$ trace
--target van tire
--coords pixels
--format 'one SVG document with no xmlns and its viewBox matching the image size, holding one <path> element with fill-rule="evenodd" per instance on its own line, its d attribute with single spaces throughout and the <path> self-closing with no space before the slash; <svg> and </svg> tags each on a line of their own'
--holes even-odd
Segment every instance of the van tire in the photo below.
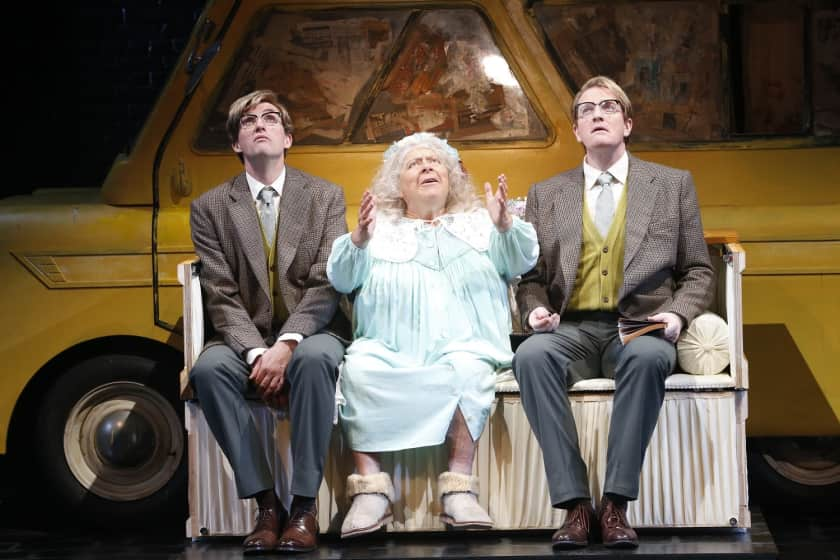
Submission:
<svg viewBox="0 0 840 560">
<path fill-rule="evenodd" d="M 69 367 L 46 392 L 35 421 L 35 457 L 48 502 L 54 504 L 56 512 L 87 526 L 126 527 L 126 523 L 182 522 L 186 517 L 186 458 L 183 407 L 178 398 L 178 363 L 148 356 L 114 353 L 91 357 Z"/>
<path fill-rule="evenodd" d="M 840 498 L 840 437 L 800 437 L 796 438 L 749 438 L 748 443 L 748 466 L 751 499 L 761 505 L 783 505 L 806 506 L 811 509 L 835 508 Z"/>
</svg>

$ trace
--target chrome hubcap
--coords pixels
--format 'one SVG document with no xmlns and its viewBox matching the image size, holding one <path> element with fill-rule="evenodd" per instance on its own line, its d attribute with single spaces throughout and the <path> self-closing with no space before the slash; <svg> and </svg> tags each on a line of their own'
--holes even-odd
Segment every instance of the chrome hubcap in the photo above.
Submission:
<svg viewBox="0 0 840 560">
<path fill-rule="evenodd" d="M 180 463 L 184 451 L 183 432 L 180 421 L 170 403 L 154 390 L 140 383 L 119 381 L 97 387 L 82 397 L 70 412 L 65 426 L 64 441 L 65 458 L 71 471 L 80 484 L 99 497 L 116 501 L 133 501 L 149 496 L 164 486 L 171 478 Z"/>
</svg>

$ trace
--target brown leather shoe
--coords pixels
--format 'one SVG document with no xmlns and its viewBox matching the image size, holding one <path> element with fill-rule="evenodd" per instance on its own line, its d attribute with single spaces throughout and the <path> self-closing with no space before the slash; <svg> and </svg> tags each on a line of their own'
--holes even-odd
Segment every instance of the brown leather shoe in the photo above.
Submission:
<svg viewBox="0 0 840 560">
<path fill-rule="evenodd" d="M 603 542 L 604 546 L 611 548 L 636 548 L 638 545 L 638 538 L 636 532 L 628 523 L 626 517 L 626 504 L 622 507 L 619 506 L 606 496 L 602 499 L 599 518 Z"/>
<path fill-rule="evenodd" d="M 573 509 L 567 510 L 567 515 L 564 524 L 552 535 L 552 546 L 555 548 L 575 548 L 588 546 L 589 542 L 589 537 L 595 514 L 593 507 L 588 501 L 578 503 Z"/>
<path fill-rule="evenodd" d="M 292 513 L 289 520 L 278 541 L 276 549 L 281 552 L 309 552 L 317 549 L 317 536 L 319 532 L 319 528 L 317 520 L 317 511 L 314 507 L 308 508 L 298 507 L 292 509 Z"/>
<path fill-rule="evenodd" d="M 265 553 L 274 549 L 277 543 L 279 532 L 285 521 L 286 515 L 282 507 L 269 507 L 264 508 L 260 507 L 257 512 L 256 524 L 253 531 L 243 540 L 244 554 L 248 555 Z"/>
</svg>

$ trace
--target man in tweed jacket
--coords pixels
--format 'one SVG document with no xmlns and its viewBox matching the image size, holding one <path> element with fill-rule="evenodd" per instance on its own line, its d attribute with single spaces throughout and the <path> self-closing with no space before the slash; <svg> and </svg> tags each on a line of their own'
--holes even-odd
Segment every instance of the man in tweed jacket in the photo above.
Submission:
<svg viewBox="0 0 840 560">
<path fill-rule="evenodd" d="M 524 326 L 535 333 L 517 348 L 513 364 L 526 414 L 542 449 L 552 505 L 568 510 L 565 523 L 551 538 L 556 549 L 589 545 L 593 524 L 598 523 L 606 547 L 636 547 L 639 539 L 626 518 L 626 503 L 638 497 L 640 468 L 664 398 L 665 380 L 676 364 L 675 342 L 682 329 L 711 303 L 713 273 L 704 237 L 694 185 L 690 173 L 635 159 L 627 153 L 626 144 L 632 129 L 632 105 L 623 90 L 611 79 L 600 76 L 587 81 L 576 96 L 572 108 L 573 130 L 586 151 L 583 165 L 530 187 L 525 216 L 537 229 L 541 253 L 536 267 L 520 281 L 517 298 Z M 608 441 L 606 474 L 598 516 L 595 512 L 566 389 L 577 380 L 599 376 L 614 378 L 616 387 Z M 617 328 L 619 317 L 664 322 L 667 327 L 657 335 L 644 335 L 622 345 Z"/>
<path fill-rule="evenodd" d="M 232 468 L 240 498 L 255 497 L 258 507 L 256 528 L 244 541 L 245 554 L 277 550 L 295 552 L 312 550 L 318 545 L 315 500 L 321 481 L 332 428 L 337 368 L 345 353 L 342 338 L 349 338 L 349 322 L 338 309 L 339 297 L 326 279 L 326 263 L 333 241 L 346 231 L 344 193 L 338 186 L 285 165 L 285 154 L 292 143 L 292 120 L 274 92 L 261 89 L 236 100 L 230 107 L 227 128 L 233 148 L 243 162 L 246 171 L 197 198 L 191 206 L 192 239 L 201 261 L 200 279 L 209 317 L 216 332 L 190 372 L 190 379 L 209 425 Z M 291 423 L 291 444 L 294 466 L 290 492 L 294 495 L 288 518 L 274 490 L 274 481 L 264 445 L 245 397 L 254 391 L 271 406 L 288 403 Z"/>
</svg>

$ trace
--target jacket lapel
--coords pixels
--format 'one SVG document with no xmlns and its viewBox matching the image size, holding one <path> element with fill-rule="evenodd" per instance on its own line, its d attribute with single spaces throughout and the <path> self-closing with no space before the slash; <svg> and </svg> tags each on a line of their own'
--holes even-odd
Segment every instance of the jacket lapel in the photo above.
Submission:
<svg viewBox="0 0 840 560">
<path fill-rule="evenodd" d="M 285 276 L 296 254 L 303 233 L 305 219 L 309 216 L 312 196 L 304 177 L 300 172 L 287 166 L 285 183 L 280 201 L 278 230 L 276 251 L 278 271 L 281 277 Z"/>
<path fill-rule="evenodd" d="M 551 223 L 557 224 L 557 233 L 558 247 L 560 252 L 559 259 L 564 282 L 564 293 L 568 295 L 572 293 L 576 276 L 582 239 L 582 221 L 584 180 L 582 166 L 561 177 L 550 212 L 554 218 Z"/>
<path fill-rule="evenodd" d="M 244 172 L 235 178 L 229 192 L 232 202 L 230 208 L 230 213 L 236 236 L 258 282 L 266 297 L 270 297 L 270 291 L 266 259 L 260 224 L 256 213 L 255 204 L 248 186 L 246 177 Z"/>
<path fill-rule="evenodd" d="M 647 232 L 657 194 L 660 187 L 650 166 L 634 157 L 630 157 L 629 166 L 627 192 L 625 247 L 623 266 L 625 273 L 639 250 Z M 624 295 L 626 281 L 623 286 L 619 297 Z"/>
</svg>

